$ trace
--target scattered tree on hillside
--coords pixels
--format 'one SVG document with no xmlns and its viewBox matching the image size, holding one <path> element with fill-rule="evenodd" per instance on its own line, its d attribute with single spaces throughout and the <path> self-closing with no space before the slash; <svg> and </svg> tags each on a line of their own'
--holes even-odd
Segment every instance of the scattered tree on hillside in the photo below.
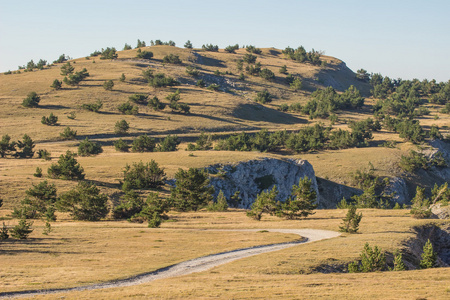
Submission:
<svg viewBox="0 0 450 300">
<path fill-rule="evenodd" d="M 276 200 L 279 192 L 275 185 L 270 191 L 263 191 L 259 194 L 254 202 L 251 207 L 251 210 L 247 212 L 247 216 L 259 221 L 261 218 L 263 213 L 266 213 L 270 215 L 276 215 L 279 211 L 280 202 Z"/>
<path fill-rule="evenodd" d="M 115 134 L 126 134 L 129 129 L 129 125 L 127 121 L 126 123 L 126 120 L 121 120 L 116 122 L 114 129 Z"/>
<path fill-rule="evenodd" d="M 102 51 L 100 59 L 116 59 L 118 56 L 117 52 L 116 54 L 116 50 L 113 46 L 112 48 L 108 47 L 106 49 L 102 49 Z"/>
<path fill-rule="evenodd" d="M 50 178 L 55 178 L 69 180 L 82 180 L 85 176 L 83 167 L 79 164 L 75 158 L 75 154 L 68 150 L 66 154 L 62 154 L 59 159 L 58 162 L 51 165 L 48 170 L 48 174 Z"/>
<path fill-rule="evenodd" d="M 152 160 L 145 164 L 142 161 L 138 163 L 133 163 L 132 166 L 127 164 L 123 172 L 124 174 L 122 185 L 122 190 L 127 191 L 133 189 L 158 188 L 164 184 L 166 179 L 166 175 L 163 168 L 160 168 L 157 162 Z"/>
<path fill-rule="evenodd" d="M 61 140 L 72 140 L 76 139 L 77 131 L 73 130 L 68 126 L 60 133 Z"/>
<path fill-rule="evenodd" d="M 112 80 L 108 80 L 103 83 L 103 88 L 108 91 L 111 91 L 112 90 L 114 86 L 114 82 Z"/>
<path fill-rule="evenodd" d="M 61 89 L 62 85 L 62 81 L 60 81 L 57 79 L 55 79 L 50 87 L 56 90 L 57 90 Z"/>
<path fill-rule="evenodd" d="M 16 144 L 18 148 L 15 154 L 14 155 L 15 157 L 24 158 L 32 158 L 34 154 L 33 148 L 34 150 L 35 145 L 32 139 L 26 134 L 25 134 L 22 141 L 19 140 Z"/>
<path fill-rule="evenodd" d="M 311 214 L 314 214 L 313 210 L 317 208 L 316 199 L 317 201 L 317 195 L 315 191 L 312 186 L 312 180 L 305 176 L 304 178 L 300 178 L 298 185 L 293 185 L 292 190 L 291 197 L 287 199 L 280 205 L 280 209 L 277 213 L 278 216 L 283 217 L 287 219 L 298 219 L 305 218 Z"/>
<path fill-rule="evenodd" d="M 360 255 L 360 261 L 353 262 L 348 265 L 348 269 L 349 273 L 357 273 L 362 272 L 364 273 L 369 272 L 382 271 L 386 269 L 386 257 L 384 253 L 376 246 L 372 249 L 368 243 L 365 243 L 364 249 Z"/>
<path fill-rule="evenodd" d="M 18 207 L 15 207 L 12 216 L 17 218 L 36 219 L 44 217 L 46 215 L 48 215 L 48 219 L 55 220 L 56 218 L 54 214 L 54 205 L 57 200 L 57 192 L 56 188 L 54 184 L 49 184 L 46 180 L 36 185 L 32 184 L 34 185 L 25 192 L 27 196 L 23 199 Z M 50 212 L 50 215 L 47 213 Z"/>
<path fill-rule="evenodd" d="M 70 74 L 73 74 L 75 68 L 72 66 L 70 62 L 65 63 L 67 64 L 62 65 L 60 69 L 61 71 L 61 73 L 59 73 L 63 76 L 66 76 Z"/>
<path fill-rule="evenodd" d="M 49 125 L 52 126 L 57 125 L 58 119 L 59 118 L 52 113 L 48 116 L 50 117 L 43 116 L 41 120 L 41 123 L 45 125 Z"/>
<path fill-rule="evenodd" d="M 184 45 L 184 47 L 188 49 L 192 49 L 193 47 L 192 43 L 191 43 L 189 39 Z"/>
<path fill-rule="evenodd" d="M 359 224 L 362 218 L 362 213 L 357 214 L 356 211 L 357 207 L 352 205 L 349 208 L 345 218 L 344 217 L 342 226 L 339 226 L 339 232 L 355 233 L 357 232 L 359 228 Z"/>
<path fill-rule="evenodd" d="M 82 156 L 86 156 L 95 155 L 103 152 L 102 146 L 98 143 L 90 141 L 89 140 L 87 136 L 86 139 L 83 141 L 81 141 L 78 147 L 78 155 Z"/>
<path fill-rule="evenodd" d="M 423 269 L 432 268 L 436 267 L 437 257 L 437 253 L 433 250 L 433 246 L 429 238 L 423 248 L 423 252 L 421 255 L 420 268 Z"/>
<path fill-rule="evenodd" d="M 163 63 L 178 64 L 182 64 L 182 62 L 178 55 L 170 54 L 163 57 Z"/>
<path fill-rule="evenodd" d="M 132 144 L 132 151 L 135 152 L 153 152 L 155 148 L 156 144 L 154 138 L 152 138 L 146 135 L 141 135 L 134 140 Z"/>
<path fill-rule="evenodd" d="M 27 222 L 26 219 L 22 218 L 19 222 L 19 224 L 13 227 L 10 231 L 12 237 L 19 239 L 27 239 L 30 233 L 31 234 L 33 232 L 33 228 L 32 230 L 31 227 L 33 223 L 31 222 Z"/>
<path fill-rule="evenodd" d="M 126 43 L 125 44 L 123 48 L 124 52 L 126 50 L 131 50 L 132 48 L 132 46 Z"/>
<path fill-rule="evenodd" d="M 25 107 L 37 107 L 41 99 L 40 100 L 40 96 L 38 96 L 36 92 L 30 92 L 25 99 L 23 99 L 22 105 Z"/>
<path fill-rule="evenodd" d="M 16 150 L 15 145 L 16 147 L 16 143 L 17 142 L 11 141 L 11 137 L 8 135 L 4 135 L 3 134 L 2 139 L 0 142 L 0 156 L 3 158 L 7 155 Z"/>
</svg>

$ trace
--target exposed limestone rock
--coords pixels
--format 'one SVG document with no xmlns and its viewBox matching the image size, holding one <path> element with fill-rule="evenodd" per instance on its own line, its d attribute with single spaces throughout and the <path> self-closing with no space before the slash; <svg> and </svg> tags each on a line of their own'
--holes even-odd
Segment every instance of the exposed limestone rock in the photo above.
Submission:
<svg viewBox="0 0 450 300">
<path fill-rule="evenodd" d="M 450 206 L 443 206 L 439 203 L 438 203 L 430 206 L 431 211 L 434 216 L 440 219 L 450 219 Z"/>
<path fill-rule="evenodd" d="M 313 187 L 319 196 L 319 192 L 315 175 L 312 165 L 307 160 L 283 160 L 268 158 L 247 161 L 236 164 L 228 165 L 219 164 L 205 168 L 211 175 L 211 185 L 215 187 L 216 197 L 220 190 L 222 190 L 226 198 L 230 199 L 236 191 L 240 191 L 240 197 L 243 199 L 239 206 L 241 208 L 249 208 L 261 191 L 271 189 L 275 184 L 279 190 L 278 200 L 283 201 L 289 197 L 291 193 L 293 184 L 298 184 L 300 179 L 306 176 L 312 180 Z"/>
<path fill-rule="evenodd" d="M 403 178 L 398 177 L 394 177 L 392 178 L 391 178 L 386 192 L 389 194 L 394 193 L 394 196 L 392 200 L 400 204 L 404 204 L 409 203 L 410 199 L 408 188 L 406 182 Z"/>
</svg>

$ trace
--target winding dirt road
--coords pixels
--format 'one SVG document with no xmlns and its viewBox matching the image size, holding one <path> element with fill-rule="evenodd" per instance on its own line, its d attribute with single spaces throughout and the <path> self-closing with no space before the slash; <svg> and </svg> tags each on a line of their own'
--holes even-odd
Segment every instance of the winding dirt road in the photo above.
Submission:
<svg viewBox="0 0 450 300">
<path fill-rule="evenodd" d="M 197 272 L 201 272 L 226 263 L 243 258 L 249 257 L 255 255 L 279 250 L 295 246 L 299 244 L 312 242 L 336 237 L 340 235 L 338 232 L 324 230 L 310 229 L 264 229 L 268 231 L 275 232 L 297 234 L 305 238 L 304 240 L 300 241 L 245 248 L 206 256 L 186 261 L 151 272 L 142 274 L 126 279 L 71 288 L 40 290 L 22 291 L 14 292 L 0 293 L 0 299 L 7 299 L 32 296 L 37 295 L 58 293 L 74 291 L 91 290 L 131 286 L 149 282 L 154 280 L 186 275 Z M 245 229 L 243 230 L 231 230 L 234 231 L 245 231 L 249 232 L 259 231 L 263 229 Z"/>
</svg>

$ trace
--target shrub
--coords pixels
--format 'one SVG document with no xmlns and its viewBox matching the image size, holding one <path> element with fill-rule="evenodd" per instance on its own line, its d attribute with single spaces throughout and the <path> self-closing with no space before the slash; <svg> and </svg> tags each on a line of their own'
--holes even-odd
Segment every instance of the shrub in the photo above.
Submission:
<svg viewBox="0 0 450 300">
<path fill-rule="evenodd" d="M 1 229 L 0 230 L 0 241 L 1 241 L 5 240 L 9 238 L 9 232 L 8 234 L 9 229 L 8 228 L 3 221 L 3 225 Z"/>
<path fill-rule="evenodd" d="M 121 139 L 118 140 L 114 142 L 115 150 L 117 151 L 124 152 L 128 152 L 130 147 L 126 142 Z"/>
<path fill-rule="evenodd" d="M 158 193 L 150 193 L 144 205 L 143 206 L 141 211 L 130 218 L 130 221 L 134 222 L 138 222 L 143 223 L 141 222 L 148 221 L 148 227 L 153 228 L 159 227 L 163 219 L 167 219 L 168 218 L 166 214 L 169 210 L 170 206 L 170 202 L 164 199 L 160 199 Z"/>
<path fill-rule="evenodd" d="M 267 90 L 263 90 L 263 91 L 258 92 L 256 97 L 255 100 L 257 102 L 261 102 L 259 103 L 265 104 L 272 101 L 272 96 Z"/>
<path fill-rule="evenodd" d="M 279 201 L 276 201 L 276 198 L 279 193 L 275 185 L 270 191 L 262 191 L 257 197 L 257 198 L 251 207 L 251 210 L 247 212 L 247 216 L 259 221 L 261 218 L 263 213 L 266 213 L 270 215 L 276 215 L 279 211 L 279 205 L 280 205 Z"/>
<path fill-rule="evenodd" d="M 285 217 L 287 219 L 299 219 L 303 217 L 306 218 L 308 215 L 313 214 L 313 210 L 317 208 L 316 199 L 317 201 L 317 195 L 315 191 L 312 186 L 312 182 L 310 178 L 306 177 L 300 179 L 298 185 L 293 185 L 292 190 L 291 197 L 284 202 L 280 206 L 280 210 L 278 210 L 277 215 L 281 217 Z"/>
<path fill-rule="evenodd" d="M 156 145 L 154 139 L 145 135 L 141 135 L 133 141 L 132 146 L 132 151 L 135 152 L 153 152 Z"/>
<path fill-rule="evenodd" d="M 67 126 L 60 134 L 61 139 L 64 140 L 72 140 L 76 139 L 77 131 L 75 131 L 71 129 Z"/>
<path fill-rule="evenodd" d="M 430 199 L 426 198 L 424 193 L 426 188 L 422 188 L 418 186 L 417 185 L 415 197 L 411 200 L 412 205 L 410 213 L 414 216 L 413 217 L 418 219 L 429 218 L 431 215 L 430 203 Z"/>
<path fill-rule="evenodd" d="M 283 74 L 287 74 L 288 73 L 287 70 L 287 66 L 285 65 L 284 64 L 281 68 L 280 66 L 279 73 Z"/>
<path fill-rule="evenodd" d="M 15 157 L 24 158 L 32 158 L 34 154 L 33 147 L 34 149 L 35 145 L 32 139 L 26 134 L 25 134 L 22 141 L 18 141 L 16 144 L 18 148 L 18 149 L 14 155 Z"/>
<path fill-rule="evenodd" d="M 36 185 L 34 185 L 26 191 L 26 196 L 21 202 L 19 207 L 14 208 L 13 217 L 31 219 L 35 219 L 43 217 L 47 211 L 49 207 L 53 207 L 57 199 L 57 192 L 56 188 L 54 184 L 49 184 L 46 180 Z M 55 219 L 54 214 L 51 219 Z"/>
<path fill-rule="evenodd" d="M 184 45 L 184 47 L 188 49 L 192 49 L 193 47 L 192 43 L 191 43 L 189 39 Z"/>
<path fill-rule="evenodd" d="M 138 38 L 137 43 L 136 49 L 137 48 L 146 47 L 146 45 L 145 41 L 140 41 Z"/>
<path fill-rule="evenodd" d="M 105 194 L 102 194 L 95 184 L 89 182 L 81 181 L 75 188 L 61 195 L 57 203 L 57 207 L 64 212 L 69 212 L 72 217 L 77 220 L 97 221 L 105 217 L 108 213 L 108 208 L 107 204 L 108 198 Z"/>
<path fill-rule="evenodd" d="M 159 74 L 155 74 L 149 81 L 149 85 L 155 88 L 162 87 L 170 86 L 174 86 L 178 84 L 178 83 L 175 79 L 171 77 L 167 77 L 163 74 L 161 73 L 157 73 Z"/>
<path fill-rule="evenodd" d="M 65 155 L 63 154 L 59 157 L 58 163 L 51 165 L 48 170 L 48 174 L 50 178 L 68 179 L 72 179 L 82 180 L 85 176 L 83 167 L 79 164 L 75 158 L 75 154 L 68 150 Z"/>
<path fill-rule="evenodd" d="M 38 178 L 42 177 L 42 168 L 38 167 L 37 166 L 35 173 L 33 175 L 34 177 L 38 177 Z"/>
<path fill-rule="evenodd" d="M 19 239 L 27 239 L 30 233 L 31 234 L 33 230 L 31 227 L 33 223 L 31 222 L 27 222 L 26 219 L 21 219 L 19 222 L 19 224 L 13 227 L 10 231 L 12 237 Z"/>
<path fill-rule="evenodd" d="M 242 59 L 240 59 L 236 61 L 236 66 L 238 70 L 238 71 L 242 71 L 243 69 L 243 64 L 244 60 Z"/>
<path fill-rule="evenodd" d="M 128 102 L 125 102 L 117 107 L 117 108 L 122 114 L 131 115 L 137 115 L 139 111 L 139 110 L 138 106 L 135 106 Z"/>
<path fill-rule="evenodd" d="M 215 211 L 220 212 L 227 211 L 228 209 L 228 204 L 226 199 L 222 190 L 220 190 L 220 191 L 215 202 L 211 200 L 206 208 L 208 211 Z"/>
<path fill-rule="evenodd" d="M 171 136 L 173 135 L 169 135 L 163 139 L 158 146 L 158 151 L 160 152 L 164 152 L 177 151 L 177 148 L 180 143 L 180 141 L 177 135 Z"/>
<path fill-rule="evenodd" d="M 163 57 L 163 63 L 178 64 L 182 64 L 182 62 L 178 55 L 170 54 Z"/>
<path fill-rule="evenodd" d="M 111 91 L 112 90 L 114 86 L 114 82 L 112 80 L 108 80 L 103 83 L 103 88 L 108 91 Z"/>
<path fill-rule="evenodd" d="M 78 155 L 82 156 L 86 156 L 95 155 L 103 152 L 102 147 L 100 144 L 95 142 L 89 141 L 90 140 L 86 137 L 87 138 L 83 141 L 81 141 L 78 147 Z"/>
<path fill-rule="evenodd" d="M 207 45 L 202 45 L 202 49 L 205 51 L 216 52 L 218 52 L 219 48 L 218 45 L 206 44 Z"/>
<path fill-rule="evenodd" d="M 4 135 L 3 134 L 2 139 L 0 142 L 0 155 L 3 159 L 7 154 L 10 154 L 11 152 L 16 150 L 15 145 L 16 147 L 16 142 L 12 141 L 9 135 Z"/>
<path fill-rule="evenodd" d="M 246 51 L 250 53 L 259 54 L 263 53 L 262 52 L 260 48 L 256 48 L 255 46 L 249 45 L 246 47 Z"/>
<path fill-rule="evenodd" d="M 147 69 L 142 71 L 142 75 L 146 81 L 146 82 L 150 83 L 154 77 L 153 72 L 153 70 L 149 68 Z"/>
<path fill-rule="evenodd" d="M 239 49 L 239 45 L 237 44 L 235 45 L 231 45 L 227 46 L 224 50 L 229 53 L 236 53 L 235 51 Z"/>
<path fill-rule="evenodd" d="M 295 78 L 293 82 L 290 85 L 291 88 L 295 91 L 301 90 L 302 88 L 302 82 L 299 78 Z"/>
<path fill-rule="evenodd" d="M 125 44 L 123 48 L 124 52 L 126 50 L 131 50 L 132 48 L 132 46 L 126 43 Z"/>
<path fill-rule="evenodd" d="M 149 107 L 156 111 L 161 110 L 163 110 L 166 106 L 166 104 L 161 102 L 160 101 L 156 96 L 151 99 L 150 99 L 148 103 L 148 107 Z"/>
<path fill-rule="evenodd" d="M 436 267 L 437 255 L 436 251 L 434 252 L 432 244 L 429 239 L 426 243 L 423 248 L 423 252 L 421 255 L 421 260 L 419 265 L 421 269 L 433 268 Z"/>
<path fill-rule="evenodd" d="M 196 86 L 200 87 L 202 88 L 206 86 L 206 84 L 203 79 L 201 79 L 196 82 Z"/>
<path fill-rule="evenodd" d="M 198 69 L 194 67 L 188 66 L 186 68 L 186 73 L 191 76 L 195 77 L 199 76 L 200 73 Z"/>
<path fill-rule="evenodd" d="M 50 87 L 56 90 L 57 90 L 61 89 L 62 85 L 62 81 L 60 81 L 57 79 L 55 79 Z"/>
<path fill-rule="evenodd" d="M 41 123 L 45 125 L 51 125 L 49 126 L 57 125 L 58 119 L 59 118 L 52 113 L 47 117 L 43 116 L 41 120 Z"/>
<path fill-rule="evenodd" d="M 125 191 L 132 189 L 157 188 L 163 185 L 166 179 L 166 175 L 163 168 L 159 167 L 158 163 L 153 160 L 145 164 L 142 161 L 138 163 L 133 163 L 132 166 L 127 164 L 123 172 L 124 174 L 122 188 Z"/>
<path fill-rule="evenodd" d="M 120 83 L 121 82 L 125 82 L 126 78 L 125 74 L 123 72 L 119 78 Z"/>
<path fill-rule="evenodd" d="M 66 76 L 73 73 L 75 68 L 72 66 L 70 62 L 67 62 L 67 63 L 61 66 L 60 70 L 61 70 L 60 74 L 63 76 Z"/>
<path fill-rule="evenodd" d="M 100 112 L 98 111 L 102 108 L 103 104 L 101 100 L 97 100 L 96 103 L 92 103 L 84 104 L 80 107 L 89 111 L 96 112 Z"/>
<path fill-rule="evenodd" d="M 439 127 L 436 125 L 432 125 L 428 134 L 431 140 L 432 139 L 443 139 L 443 135 L 439 132 Z"/>
<path fill-rule="evenodd" d="M 39 149 L 38 151 L 37 149 L 37 154 L 38 158 L 41 158 L 45 160 L 51 160 L 51 153 L 45 149 Z"/>
<path fill-rule="evenodd" d="M 214 188 L 208 184 L 210 183 L 207 173 L 203 170 L 191 168 L 186 171 L 180 168 L 175 175 L 176 183 L 176 187 L 172 189 L 170 198 L 175 208 L 181 211 L 197 210 L 203 207 L 213 199 Z"/>
<path fill-rule="evenodd" d="M 36 92 L 30 92 L 25 99 L 23 99 L 22 105 L 25 107 L 36 107 L 38 106 L 41 99 L 40 100 L 40 96 L 38 96 Z"/>
<path fill-rule="evenodd" d="M 146 104 L 148 96 L 141 94 L 134 94 L 130 96 L 129 95 L 129 100 L 132 102 L 139 104 Z"/>
<path fill-rule="evenodd" d="M 196 145 L 189 143 L 188 146 L 187 150 L 189 151 L 204 150 L 210 150 L 212 147 L 212 136 L 209 134 L 207 135 L 203 132 L 202 131 L 196 142 Z"/>
<path fill-rule="evenodd" d="M 153 52 L 149 51 L 139 51 L 138 49 L 138 52 L 136 56 L 138 58 L 147 59 L 151 59 L 153 56 Z"/>
<path fill-rule="evenodd" d="M 406 266 L 404 265 L 402 257 L 402 253 L 398 250 L 397 249 L 394 253 L 394 269 L 393 267 L 392 271 L 402 271 L 406 270 Z"/>
<path fill-rule="evenodd" d="M 356 206 L 350 206 L 347 213 L 345 219 L 344 217 L 342 226 L 339 226 L 339 232 L 355 233 L 357 232 L 359 228 L 359 224 L 362 218 L 362 213 L 357 214 L 356 211 Z"/>
<path fill-rule="evenodd" d="M 126 192 L 123 198 L 121 199 L 120 204 L 114 207 L 112 214 L 114 219 L 128 219 L 139 213 L 143 209 L 144 203 L 137 193 L 132 190 Z"/>
<path fill-rule="evenodd" d="M 66 54 L 61 54 L 63 55 L 60 55 L 58 59 L 53 62 L 54 63 L 61 63 L 67 60 L 66 56 L 64 55 Z"/>
<path fill-rule="evenodd" d="M 257 58 L 256 56 L 249 53 L 248 53 L 244 55 L 243 60 L 245 62 L 248 64 L 253 64 L 255 63 Z"/>
<path fill-rule="evenodd" d="M 117 52 L 116 54 L 116 49 L 113 47 L 108 47 L 102 51 L 100 59 L 116 59 L 118 56 Z"/>
<path fill-rule="evenodd" d="M 208 90 L 217 91 L 219 90 L 220 86 L 214 83 L 212 84 L 210 84 L 207 88 Z"/>
<path fill-rule="evenodd" d="M 126 120 L 121 120 L 116 122 L 114 129 L 115 134 L 126 134 L 129 129 L 129 125 L 127 121 L 126 123 Z"/>
<path fill-rule="evenodd" d="M 261 71 L 261 64 L 259 62 L 254 65 L 249 65 L 246 67 L 246 71 L 251 75 L 256 76 L 260 75 Z"/>
<path fill-rule="evenodd" d="M 259 76 L 266 80 L 273 80 L 275 78 L 275 74 L 269 69 L 265 68 L 261 70 L 259 75 L 261 75 Z"/>
<path fill-rule="evenodd" d="M 180 94 L 180 90 L 178 89 L 173 93 L 169 94 L 166 98 L 167 100 L 172 101 L 177 101 L 181 99 Z"/>
<path fill-rule="evenodd" d="M 359 263 L 355 262 L 349 264 L 348 269 L 349 273 L 365 272 L 363 273 L 369 272 L 382 271 L 386 269 L 386 258 L 384 253 L 382 253 L 380 249 L 376 246 L 372 249 L 368 243 L 365 243 L 364 249 L 360 255 L 361 259 Z"/>
</svg>

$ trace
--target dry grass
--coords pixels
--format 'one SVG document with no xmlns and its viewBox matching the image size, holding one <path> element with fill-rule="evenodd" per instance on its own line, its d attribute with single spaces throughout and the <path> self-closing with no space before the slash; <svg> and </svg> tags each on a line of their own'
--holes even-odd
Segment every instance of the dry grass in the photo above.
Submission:
<svg viewBox="0 0 450 300">
<path fill-rule="evenodd" d="M 310 218 L 300 221 L 289 221 L 268 217 L 259 222 L 246 217 L 244 211 L 235 211 L 224 213 L 208 213 L 204 212 L 175 214 L 170 215 L 178 222 L 164 223 L 161 229 L 149 229 L 144 226 L 122 222 L 83 223 L 79 222 L 56 222 L 54 233 L 46 237 L 37 232 L 33 233 L 33 240 L 28 242 L 16 242 L 6 245 L 9 254 L 1 253 L 7 263 L 2 269 L 2 290 L 18 290 L 78 285 L 125 277 L 175 263 L 186 259 L 251 245 L 290 240 L 295 237 L 286 234 L 219 231 L 213 229 L 271 228 L 311 228 L 336 230 L 346 210 L 320 210 Z M 405 241 L 416 236 L 410 228 L 430 221 L 412 219 L 406 210 L 362 210 L 364 216 L 361 225 L 360 233 L 293 247 L 283 250 L 247 258 L 214 268 L 208 271 L 175 278 L 166 279 L 132 287 L 49 295 L 37 298 L 55 299 L 63 296 L 67 299 L 76 299 L 171 298 L 207 299 L 212 298 L 321 298 L 363 298 L 390 299 L 421 297 L 443 299 L 449 296 L 450 269 L 441 269 L 361 274 L 322 274 L 315 271 L 320 267 L 344 265 L 357 258 L 366 241 L 391 253 L 396 249 L 402 248 Z"/>
</svg>

